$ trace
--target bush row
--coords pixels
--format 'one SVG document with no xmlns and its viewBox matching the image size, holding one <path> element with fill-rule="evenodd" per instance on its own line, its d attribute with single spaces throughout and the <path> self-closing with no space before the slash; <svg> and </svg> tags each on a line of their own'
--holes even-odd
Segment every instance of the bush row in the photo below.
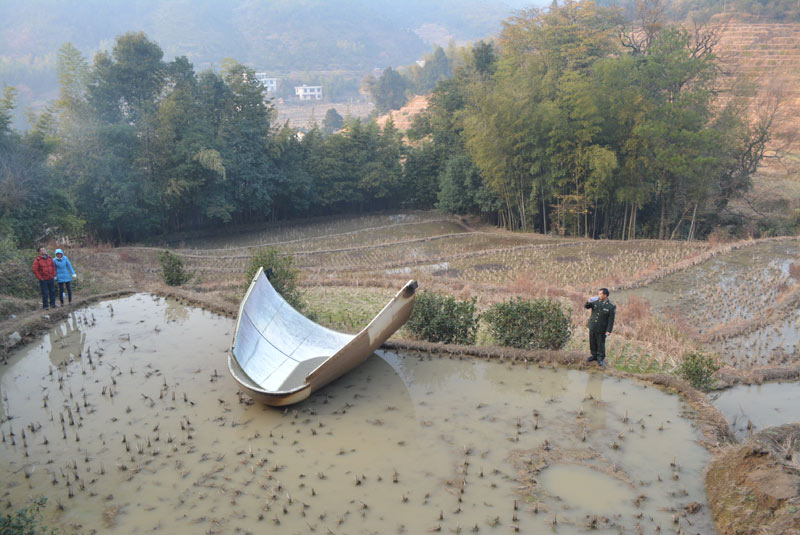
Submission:
<svg viewBox="0 0 800 535">
<path fill-rule="evenodd" d="M 478 314 L 475 305 L 475 297 L 467 301 L 461 301 L 449 296 L 423 291 L 417 296 L 412 315 L 406 324 L 409 333 L 416 338 L 427 341 L 470 345 L 475 343 L 479 321 L 484 320 L 488 325 L 489 333 L 495 341 L 501 345 L 524 349 L 562 349 L 569 339 L 573 328 L 568 311 L 557 301 L 547 298 L 528 300 L 519 297 L 494 305 L 483 314 Z"/>
</svg>

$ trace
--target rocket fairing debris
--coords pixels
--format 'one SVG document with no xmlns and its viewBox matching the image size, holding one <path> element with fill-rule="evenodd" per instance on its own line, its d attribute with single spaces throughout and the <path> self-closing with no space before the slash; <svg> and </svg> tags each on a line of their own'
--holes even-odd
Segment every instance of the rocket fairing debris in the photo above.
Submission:
<svg viewBox="0 0 800 535">
<path fill-rule="evenodd" d="M 265 404 L 275 406 L 290 405 L 306 399 L 309 395 L 363 363 L 385 341 L 408 320 L 413 309 L 417 283 L 412 279 L 401 289 L 364 329 L 355 335 L 344 334 L 324 327 L 308 319 L 289 305 L 272 286 L 260 268 L 241 303 L 232 345 L 228 358 L 229 371 L 246 394 Z"/>
</svg>

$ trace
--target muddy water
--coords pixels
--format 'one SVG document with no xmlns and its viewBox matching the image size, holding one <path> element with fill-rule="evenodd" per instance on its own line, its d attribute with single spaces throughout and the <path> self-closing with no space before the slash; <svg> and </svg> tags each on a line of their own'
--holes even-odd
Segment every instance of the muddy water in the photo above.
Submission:
<svg viewBox="0 0 800 535">
<path fill-rule="evenodd" d="M 541 472 L 541 483 L 546 491 L 575 506 L 586 510 L 615 511 L 619 503 L 632 502 L 635 498 L 631 488 L 624 483 L 590 468 L 578 465 L 556 465 Z"/>
<path fill-rule="evenodd" d="M 731 424 L 732 429 L 739 440 L 746 438 L 751 432 L 755 433 L 766 428 L 791 423 L 800 423 L 800 382 L 790 383 L 770 383 L 759 385 L 743 385 L 734 387 L 710 396 L 712 401 L 723 413 Z"/>
<path fill-rule="evenodd" d="M 422 533 L 432 530 L 487 533 L 534 532 L 554 529 L 561 534 L 583 533 L 592 525 L 601 533 L 635 532 L 639 524 L 646 533 L 661 532 L 713 533 L 704 495 L 702 471 L 711 456 L 695 442 L 699 437 L 682 400 L 653 388 L 596 374 L 385 352 L 301 404 L 284 411 L 245 403 L 224 368 L 233 323 L 228 319 L 148 295 L 136 295 L 75 312 L 36 344 L 19 349 L 1 371 L 4 443 L 0 443 L 0 513 L 13 511 L 38 494 L 49 498 L 44 520 L 70 532 L 173 533 Z M 694 501 L 704 505 L 696 514 L 684 514 L 684 507 Z M 587 496 L 577 487 L 593 489 Z"/>
</svg>

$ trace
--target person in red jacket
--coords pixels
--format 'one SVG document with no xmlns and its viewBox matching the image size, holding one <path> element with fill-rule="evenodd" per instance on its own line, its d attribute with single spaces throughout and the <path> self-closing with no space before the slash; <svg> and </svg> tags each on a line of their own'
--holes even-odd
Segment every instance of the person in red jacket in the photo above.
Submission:
<svg viewBox="0 0 800 535">
<path fill-rule="evenodd" d="M 50 307 L 56 308 L 56 291 L 55 284 L 56 268 L 53 259 L 49 257 L 46 249 L 43 247 L 39 249 L 39 254 L 33 262 L 33 272 L 39 281 L 43 305 L 43 309 L 48 309 L 48 302 Z"/>
</svg>

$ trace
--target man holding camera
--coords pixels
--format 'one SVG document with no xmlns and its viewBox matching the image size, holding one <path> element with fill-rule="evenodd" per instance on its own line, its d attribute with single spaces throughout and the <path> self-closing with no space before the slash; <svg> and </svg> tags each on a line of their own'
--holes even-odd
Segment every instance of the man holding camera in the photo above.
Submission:
<svg viewBox="0 0 800 535">
<path fill-rule="evenodd" d="M 604 367 L 605 351 L 605 341 L 607 336 L 611 335 L 613 328 L 615 316 L 616 306 L 608 300 L 609 292 L 608 288 L 600 288 L 597 296 L 592 298 L 584 304 L 584 308 L 592 310 L 588 323 L 591 355 L 587 360 L 589 362 L 597 362 L 599 366 Z"/>
</svg>

